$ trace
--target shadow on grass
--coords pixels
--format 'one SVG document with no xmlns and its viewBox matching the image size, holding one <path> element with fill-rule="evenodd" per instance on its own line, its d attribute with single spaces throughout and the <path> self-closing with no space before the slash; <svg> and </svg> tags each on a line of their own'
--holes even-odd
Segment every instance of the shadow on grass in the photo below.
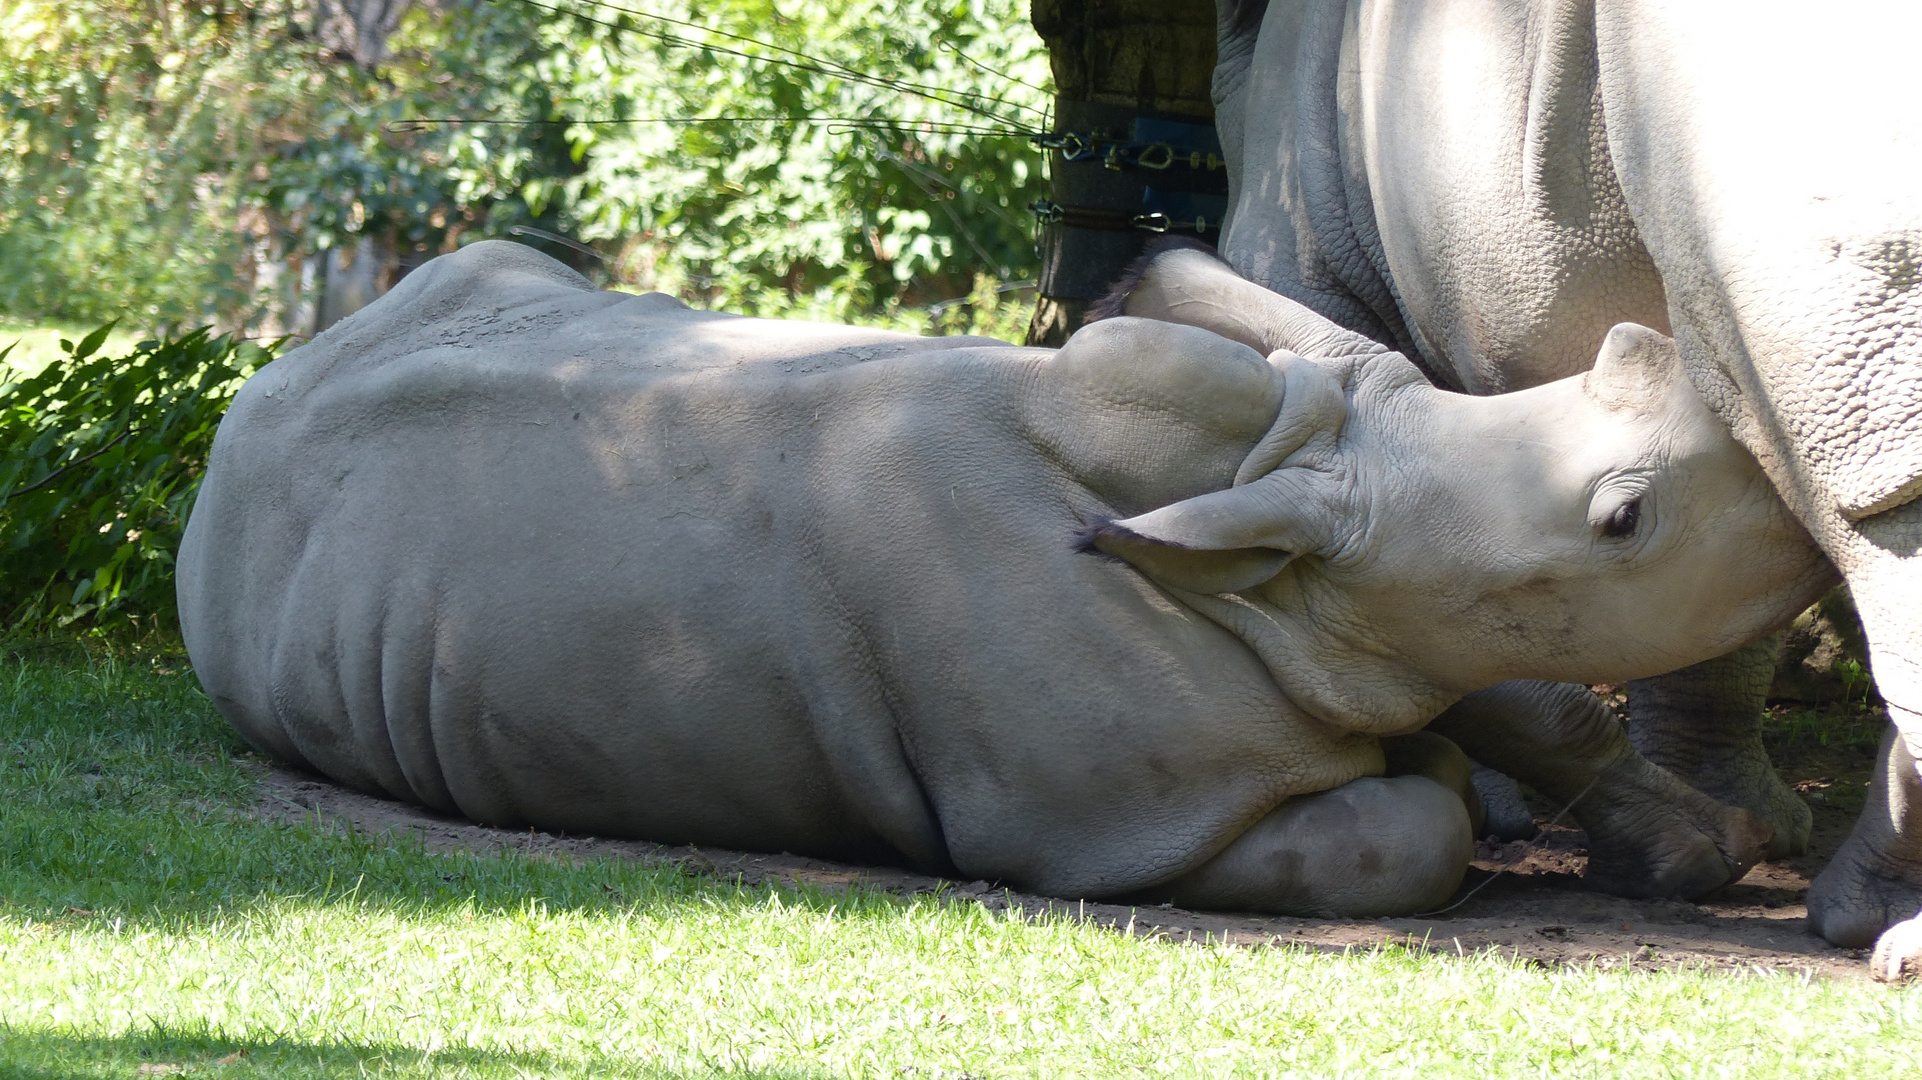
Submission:
<svg viewBox="0 0 1922 1080">
<path fill-rule="evenodd" d="M 55 651 L 56 659 L 0 656 L 0 878 L 0 915 L 46 922 L 111 920 L 176 928 L 287 899 L 322 905 L 345 903 L 416 913 L 452 908 L 483 914 L 539 908 L 614 914 L 691 905 L 709 908 L 758 908 L 778 893 L 786 905 L 871 915 L 902 910 L 912 903 L 879 892 L 824 892 L 771 884 L 747 886 L 685 872 L 675 864 L 604 858 L 576 862 L 517 854 L 428 853 L 416 839 L 370 836 L 352 829 L 269 823 L 249 814 L 257 771 L 239 740 L 200 694 L 189 671 L 163 664 Z"/>
<path fill-rule="evenodd" d="M 722 1061 L 681 1068 L 659 1066 L 643 1061 L 602 1058 L 575 1060 L 539 1054 L 461 1048 L 432 1050 L 395 1045 L 232 1039 L 214 1033 L 156 1026 L 120 1036 L 92 1037 L 0 1025 L 0 1079 L 121 1080 L 137 1077 L 202 1077 L 232 1080 L 261 1077 L 289 1080 L 358 1076 L 443 1078 L 628 1077 L 667 1080 L 683 1077 L 801 1080 L 818 1080 L 831 1074 L 786 1070 L 766 1071 L 732 1068 Z"/>
<path fill-rule="evenodd" d="M 684 869 L 676 863 L 601 856 L 581 860 L 507 850 L 500 853 L 430 852 L 413 835 L 371 835 L 340 823 L 288 825 L 254 819 L 242 805 L 175 802 L 166 798 L 126 799 L 111 781 L 112 764 L 88 763 L 102 773 L 68 773 L 53 798 L 14 799 L 0 821 L 0 914 L 59 924 L 119 922 L 127 929 L 149 926 L 177 929 L 290 900 L 317 906 L 344 904 L 417 916 L 450 911 L 487 915 L 540 911 L 622 916 L 697 907 L 708 911 L 761 908 L 778 896 L 781 904 L 850 916 L 903 912 L 913 903 L 888 893 L 858 889 L 828 891 L 773 882 L 746 885 Z M 14 795 L 0 782 L 0 800 Z"/>
</svg>

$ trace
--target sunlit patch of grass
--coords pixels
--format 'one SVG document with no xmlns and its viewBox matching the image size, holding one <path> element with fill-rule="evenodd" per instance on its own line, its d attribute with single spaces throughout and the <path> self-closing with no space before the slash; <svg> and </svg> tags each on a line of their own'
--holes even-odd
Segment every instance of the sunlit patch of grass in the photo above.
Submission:
<svg viewBox="0 0 1922 1080">
<path fill-rule="evenodd" d="M 1818 747 L 1875 751 L 1889 723 L 1886 708 L 1851 702 L 1776 707 L 1765 713 L 1763 724 L 1764 741 L 1773 749 L 1779 747 L 1790 751 L 1800 747 Z"/>
<path fill-rule="evenodd" d="M 1885 707 L 1851 701 L 1820 704 L 1777 705 L 1764 713 L 1762 734 L 1765 746 L 1791 786 L 1812 803 L 1855 814 L 1865 804 L 1870 776 L 1881 738 L 1890 725 Z"/>
<path fill-rule="evenodd" d="M 267 824 L 246 814 L 255 781 L 245 752 L 181 671 L 162 658 L 55 653 L 0 663 L 0 1076 L 443 1077 L 607 1076 L 986 1077 L 1015 1076 L 1910 1076 L 1922 1071 L 1922 991 L 1782 976 L 1538 968 L 1490 955 L 1457 958 L 1393 949 L 1350 954 L 1169 944 L 940 898 L 748 887 L 634 862 L 443 854 L 346 831 Z"/>
<path fill-rule="evenodd" d="M 35 374 L 65 355 L 59 344 L 62 339 L 77 343 L 96 327 L 57 323 L 35 322 L 0 316 L 0 349 L 12 348 L 0 365 L 0 383 Z M 110 334 L 102 347 L 103 354 L 116 355 L 130 351 L 140 340 L 139 334 L 117 330 Z"/>
</svg>

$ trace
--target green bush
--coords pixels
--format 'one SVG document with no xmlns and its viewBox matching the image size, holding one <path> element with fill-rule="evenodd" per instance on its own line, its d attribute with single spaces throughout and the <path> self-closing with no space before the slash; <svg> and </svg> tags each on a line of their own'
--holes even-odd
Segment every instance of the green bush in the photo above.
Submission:
<svg viewBox="0 0 1922 1080">
<path fill-rule="evenodd" d="M 378 57 L 357 60 L 327 43 L 325 12 L 348 7 L 281 0 L 15 0 L 0 4 L 0 313 L 93 324 L 116 317 L 141 330 L 186 325 L 299 329 L 329 252 L 369 250 L 390 274 L 473 240 L 533 228 L 587 243 L 591 257 L 543 239 L 527 240 L 608 284 L 673 292 L 696 305 L 770 316 L 789 313 L 894 325 L 908 312 L 966 296 L 979 275 L 1005 282 L 1036 276 L 1031 201 L 1045 193 L 1042 155 L 1023 135 L 1047 127 L 1049 63 L 1021 0 L 526 0 L 408 3 Z"/>
<path fill-rule="evenodd" d="M 14 628 L 171 630 L 177 625 L 172 562 L 220 419 L 244 378 L 272 357 L 276 344 L 261 345 L 200 330 L 167 340 L 142 342 L 124 357 L 98 353 L 113 326 L 109 323 L 76 343 L 61 341 L 66 356 L 33 376 L 0 385 L 0 621 Z"/>
</svg>

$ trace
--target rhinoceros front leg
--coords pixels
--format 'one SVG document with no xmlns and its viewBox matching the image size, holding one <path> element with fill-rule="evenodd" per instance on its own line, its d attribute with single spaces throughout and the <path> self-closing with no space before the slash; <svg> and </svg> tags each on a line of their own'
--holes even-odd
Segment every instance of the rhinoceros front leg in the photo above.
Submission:
<svg viewBox="0 0 1922 1080">
<path fill-rule="evenodd" d="M 1324 917 L 1368 917 L 1409 914 L 1443 906 L 1458 889 L 1473 854 L 1470 765 L 1461 751 L 1437 736 L 1398 748 L 1386 739 L 1390 767 L 1413 770 L 1404 775 L 1361 778 L 1333 790 L 1287 799 L 1198 869 L 1140 895 L 1140 899 L 1169 901 L 1185 907 Z"/>
<path fill-rule="evenodd" d="M 1852 948 L 1877 943 L 1871 966 L 1877 978 L 1890 979 L 1922 975 L 1922 871 L 1922 778 L 1910 742 L 1892 727 L 1884 737 L 1866 805 L 1847 840 L 1812 884 L 1808 895 L 1809 929 L 1836 944 Z"/>
<path fill-rule="evenodd" d="M 1585 881 L 1598 890 L 1633 897 L 1695 897 L 1740 878 L 1760 858 L 1770 838 L 1768 826 L 1747 811 L 1715 802 L 1638 754 L 1609 709 L 1584 686 L 1517 679 L 1467 696 L 1431 723 L 1429 729 L 1448 737 L 1475 759 L 1519 779 L 1565 805 L 1587 833 L 1590 855 Z"/>
<path fill-rule="evenodd" d="M 1812 812 L 1780 778 L 1761 743 L 1761 725 L 1765 699 L 1775 668 L 1780 643 L 1779 634 L 1673 673 L 1628 683 L 1631 741 L 1644 756 L 1710 797 L 1748 810 L 1775 830 L 1765 856 L 1773 860 L 1806 853 L 1812 828 Z"/>
</svg>

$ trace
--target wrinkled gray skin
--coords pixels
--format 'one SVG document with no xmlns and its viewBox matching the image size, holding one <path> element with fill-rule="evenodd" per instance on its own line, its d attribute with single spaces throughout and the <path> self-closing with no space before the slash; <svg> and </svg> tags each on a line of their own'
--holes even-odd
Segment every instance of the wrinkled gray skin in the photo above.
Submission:
<svg viewBox="0 0 1922 1080">
<path fill-rule="evenodd" d="M 1720 0 L 1277 0 L 1224 12 L 1215 99 L 1234 192 L 1222 250 L 1240 272 L 1416 359 L 1438 380 L 1481 394 L 1530 386 L 1580 370 L 1609 327 L 1626 320 L 1672 332 L 1692 382 L 1750 450 L 1845 577 L 1860 607 L 1878 682 L 1899 732 L 1885 761 L 1886 788 L 1810 893 L 1811 926 L 1837 944 L 1865 945 L 1922 903 L 1922 779 L 1922 528 L 1922 308 L 1917 307 L 1922 224 L 1922 110 L 1914 107 L 1912 47 L 1922 34 L 1922 7 L 1887 1 L 1773 10 Z M 1718 719 L 1704 738 L 1731 744 L 1704 756 L 1692 780 L 1715 789 L 1715 770 L 1747 771 L 1761 804 L 1765 777 Z M 1884 976 L 1921 961 L 1922 924 L 1884 938 L 1874 966 Z M 1740 680 L 1744 657 L 1709 677 Z"/>
<path fill-rule="evenodd" d="M 178 560 L 182 629 L 198 675 L 221 711 L 255 747 L 355 786 L 492 822 L 914 865 L 1061 895 L 1165 897 L 1200 906 L 1363 915 L 1437 906 L 1457 887 L 1472 848 L 1467 762 L 1442 738 L 1390 746 L 1401 775 L 1388 775 L 1381 737 L 1411 734 L 1465 692 L 1511 677 L 1621 679 L 1701 659 L 1786 618 L 1824 587 L 1826 565 L 1755 466 L 1689 388 L 1666 338 L 1625 326 L 1589 375 L 1490 400 L 1437 391 L 1402 357 L 1271 358 L 1208 331 L 1131 318 L 1087 328 L 1059 351 L 697 313 L 666 297 L 597 292 L 552 260 L 515 245 L 483 242 L 423 266 L 385 298 L 253 376 L 224 420 Z M 1650 595 L 1675 597 L 1676 617 L 1654 633 L 1627 633 Z M 1731 590 L 1716 575 L 1739 557 L 1748 571 Z M 1628 529 L 1619 511 L 1638 497 L 1644 510 Z"/>
<path fill-rule="evenodd" d="M 1592 886 L 1622 895 L 1649 897 L 1695 897 L 1739 879 L 1769 849 L 1771 828 L 1750 812 L 1708 798 L 1638 752 L 1608 709 L 1582 685 L 1519 681 L 1471 694 L 1430 724 L 1484 763 L 1492 763 L 1566 804 L 1588 835 L 1590 856 L 1584 877 Z M 1264 351 L 1283 341 L 1311 341 L 1318 355 L 1367 356 L 1389 353 L 1387 347 L 1333 324 L 1287 298 L 1243 278 L 1208 249 L 1190 242 L 1170 242 L 1141 260 L 1094 313 L 1096 319 L 1124 314 L 1204 328 Z M 1512 780 L 1484 768 L 1473 781 L 1490 812 L 1486 824 L 1507 839 L 1530 834 L 1534 825 Z M 1696 585 L 1740 589 L 1741 564 L 1729 564 Z M 1635 681 L 1630 687 L 1679 683 L 1672 679 Z M 1690 670 L 1716 667 L 1713 661 Z M 1747 646 L 1732 655 L 1755 652 Z"/>
</svg>

